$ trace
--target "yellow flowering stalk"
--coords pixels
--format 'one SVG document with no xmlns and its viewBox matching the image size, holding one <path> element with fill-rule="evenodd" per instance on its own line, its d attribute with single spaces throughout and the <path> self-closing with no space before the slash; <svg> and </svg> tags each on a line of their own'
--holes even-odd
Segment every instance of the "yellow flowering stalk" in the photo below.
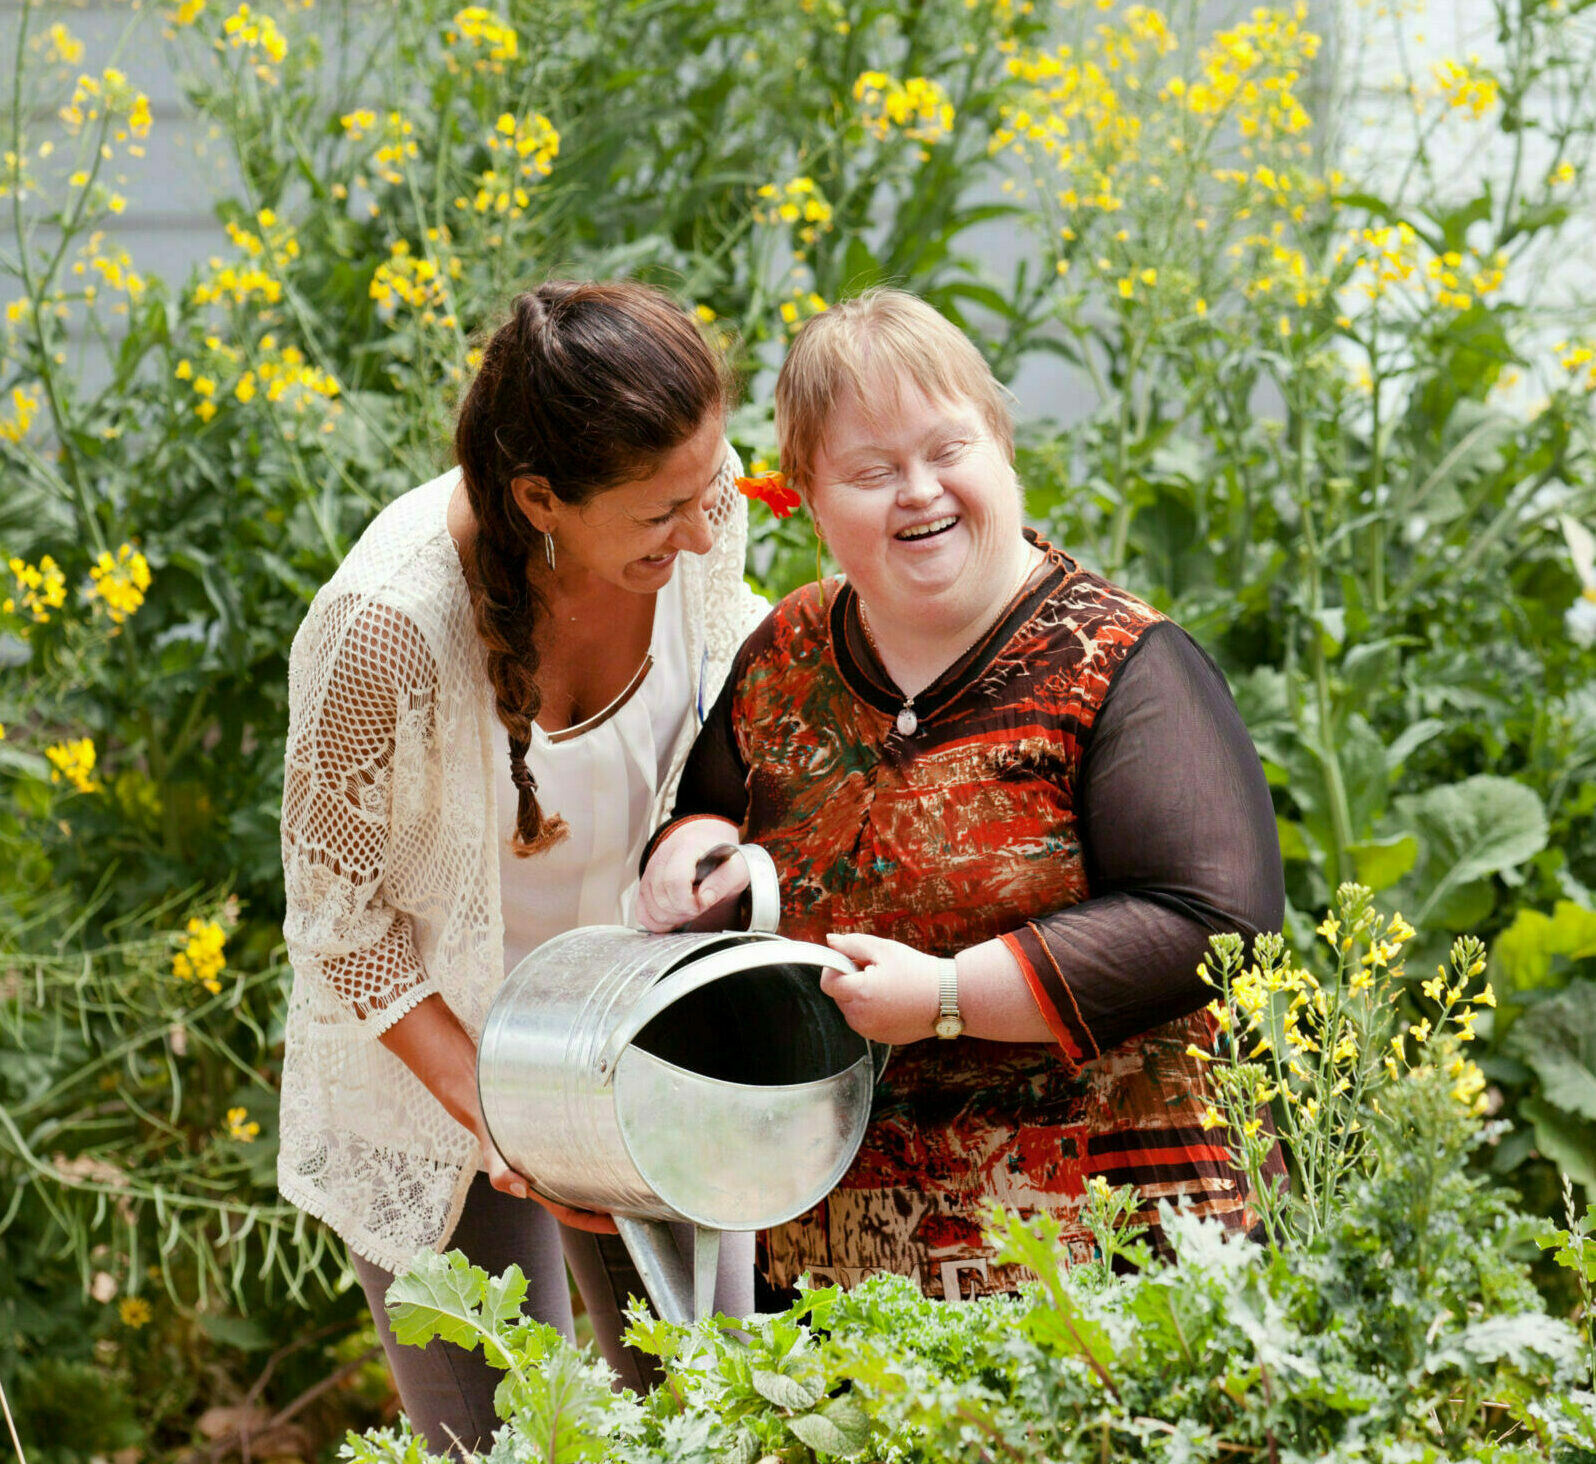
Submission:
<svg viewBox="0 0 1596 1464">
<path fill-rule="evenodd" d="M 860 117 L 866 129 L 879 140 L 885 140 L 895 133 L 928 145 L 936 145 L 951 135 L 956 112 L 940 83 L 922 76 L 910 77 L 901 82 L 884 72 L 869 70 L 860 74 L 853 85 L 853 98 L 861 107 Z"/>
<path fill-rule="evenodd" d="M 494 73 L 503 73 L 505 62 L 516 60 L 519 52 L 517 32 L 509 22 L 485 7 L 469 5 L 455 14 L 452 27 L 445 30 L 445 41 L 449 46 L 466 53 L 474 69 Z M 451 62 L 456 69 L 459 63 L 451 57 Z"/>
<path fill-rule="evenodd" d="M 226 935 L 221 925 L 213 920 L 207 921 L 194 917 L 188 921 L 186 941 L 173 957 L 173 975 L 181 981 L 198 983 L 213 995 L 221 991 L 220 975 L 226 965 L 225 950 Z"/>
<path fill-rule="evenodd" d="M 96 764 L 96 751 L 92 738 L 85 737 L 56 744 L 46 749 L 46 757 L 52 766 L 51 779 L 53 783 L 67 782 L 78 792 L 86 794 L 99 791 L 102 785 L 94 779 L 93 774 Z"/>
<path fill-rule="evenodd" d="M 47 623 L 51 617 L 50 612 L 64 605 L 66 598 L 66 583 L 64 574 L 51 555 L 43 555 L 36 566 L 13 556 L 7 563 L 16 585 L 15 594 L 0 601 L 0 608 L 7 614 L 13 613 L 19 604 L 35 623 Z"/>
<path fill-rule="evenodd" d="M 224 41 L 227 46 L 246 55 L 256 76 L 269 85 L 275 85 L 278 79 L 275 67 L 281 64 L 287 55 L 287 41 L 271 16 L 257 11 L 249 3 L 241 3 L 236 11 L 225 19 L 223 26 Z"/>
<path fill-rule="evenodd" d="M 146 558 L 130 544 L 123 542 L 114 555 L 108 551 L 102 551 L 90 570 L 91 584 L 85 595 L 98 606 L 103 606 L 113 623 L 119 626 L 141 606 L 151 582 L 151 575 Z"/>
<path fill-rule="evenodd" d="M 758 189 L 756 196 L 759 201 L 753 210 L 753 218 L 761 225 L 800 224 L 799 237 L 806 243 L 814 243 L 820 231 L 829 231 L 833 226 L 833 208 L 809 176 L 797 176 L 780 185 L 766 183 Z"/>
<path fill-rule="evenodd" d="M 19 444 L 28 435 L 41 402 L 41 394 L 36 390 L 30 391 L 21 387 L 12 387 L 7 407 L 0 415 L 0 439 Z"/>
<path fill-rule="evenodd" d="M 513 113 L 506 112 L 500 116 L 486 140 L 490 151 L 512 153 L 522 178 L 530 180 L 549 176 L 559 152 L 561 137 L 549 119 L 538 112 L 518 119 Z"/>
<path fill-rule="evenodd" d="M 1380 1111 L 1380 1097 L 1390 1084 L 1443 1071 L 1453 1100 L 1475 1115 L 1485 1112 L 1485 1081 L 1477 1066 L 1461 1055 L 1481 1008 L 1495 1003 L 1489 985 L 1474 987 L 1484 970 L 1483 946 L 1471 939 L 1457 941 L 1449 966 L 1421 986 L 1438 1011 L 1394 1032 L 1394 1003 L 1406 980 L 1401 957 L 1416 931 L 1400 914 L 1382 916 L 1365 886 L 1344 883 L 1337 892 L 1336 905 L 1316 929 L 1333 968 L 1322 976 L 1297 962 L 1278 934 L 1258 937 L 1250 963 L 1238 936 L 1216 936 L 1200 975 L 1221 994 L 1209 1009 L 1225 1039 L 1217 1056 L 1201 1053 L 1212 1089 L 1200 1122 L 1205 1129 L 1225 1132 L 1237 1167 L 1249 1175 L 1265 1227 L 1277 1244 L 1290 1231 L 1309 1237 L 1331 1223 L 1334 1195 L 1343 1192 L 1346 1176 L 1362 1160 L 1366 1117 Z M 1297 1174 L 1293 1193 L 1266 1181 L 1266 1164 L 1275 1142 L 1261 1119 L 1270 1104 Z"/>
<path fill-rule="evenodd" d="M 1433 72 L 1438 94 L 1452 110 L 1468 113 L 1471 118 L 1478 120 L 1499 101 L 1499 86 L 1495 79 L 1479 71 L 1479 58 L 1471 55 L 1467 65 L 1453 60 L 1444 60 L 1434 65 Z"/>
</svg>

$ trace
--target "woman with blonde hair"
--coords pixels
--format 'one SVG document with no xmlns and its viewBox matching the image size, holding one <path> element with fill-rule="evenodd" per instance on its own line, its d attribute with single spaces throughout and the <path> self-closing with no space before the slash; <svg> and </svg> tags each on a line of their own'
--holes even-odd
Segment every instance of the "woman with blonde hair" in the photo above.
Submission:
<svg viewBox="0 0 1596 1464">
<path fill-rule="evenodd" d="M 858 1158 L 828 1200 L 765 1238 L 765 1271 L 778 1287 L 803 1275 L 847 1285 L 880 1270 L 912 1276 L 932 1295 L 955 1300 L 1016 1285 L 982 1237 L 991 1203 L 1056 1215 L 1075 1256 L 1092 1254 L 1081 1211 L 1089 1179 L 1135 1185 L 1156 1243 L 1159 1202 L 1168 1200 L 1242 1229 L 1251 1223 L 1246 1186 L 1203 1121 L 1209 1095 L 1202 1056 L 1216 1038 L 1197 968 L 1211 933 L 1277 928 L 1283 914 L 1283 882 L 1272 808 L 1259 760 L 1218 670 L 1182 629 L 1024 527 L 1005 397 L 973 345 L 920 299 L 881 289 L 810 319 L 794 341 L 775 388 L 781 461 L 843 574 L 787 596 L 744 645 L 689 760 L 672 821 L 655 839 L 639 898 L 643 920 L 657 930 L 709 915 L 745 875 L 740 859 L 695 890 L 692 870 L 708 846 L 734 838 L 761 844 L 781 874 L 783 934 L 828 941 L 859 968 L 828 973 L 824 984 L 859 1033 L 894 1046 Z"/>
<path fill-rule="evenodd" d="M 747 518 L 724 428 L 729 392 L 725 367 L 688 314 L 658 291 L 633 283 L 551 282 L 523 295 L 490 340 L 458 415 L 455 469 L 401 497 L 377 517 L 312 605 L 293 643 L 282 840 L 287 898 L 285 933 L 295 976 L 285 1039 L 279 1184 L 284 1195 L 343 1237 L 383 1338 L 405 1408 L 432 1448 L 474 1450 L 491 1439 L 496 1372 L 480 1357 L 438 1342 L 423 1350 L 395 1346 L 382 1297 L 419 1249 L 454 1246 L 494 1273 L 516 1262 L 528 1275 L 531 1314 L 574 1334 L 563 1256 L 573 1267 L 605 1357 L 634 1388 L 647 1378 L 618 1341 L 627 1294 L 644 1294 L 608 1219 L 549 1206 L 501 1157 L 484 1123 L 475 1083 L 475 1041 L 502 978 L 531 949 L 565 928 L 625 920 L 643 840 L 668 807 L 688 750 L 742 637 L 765 608 L 742 583 Z M 724 1251 L 719 1305 L 745 1311 L 750 1303 L 750 1250 Z"/>
</svg>

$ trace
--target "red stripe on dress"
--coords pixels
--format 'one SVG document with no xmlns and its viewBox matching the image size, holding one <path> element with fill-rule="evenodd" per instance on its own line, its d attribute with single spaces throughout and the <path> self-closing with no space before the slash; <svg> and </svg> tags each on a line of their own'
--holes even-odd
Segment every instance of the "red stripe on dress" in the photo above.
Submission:
<svg viewBox="0 0 1596 1464">
<path fill-rule="evenodd" d="M 1085 1165 L 1088 1175 L 1112 1171 L 1128 1171 L 1153 1166 L 1171 1166 L 1204 1161 L 1229 1165 L 1232 1158 L 1228 1150 L 1220 1146 L 1208 1144 L 1126 1150 L 1108 1154 L 1089 1154 Z"/>
</svg>

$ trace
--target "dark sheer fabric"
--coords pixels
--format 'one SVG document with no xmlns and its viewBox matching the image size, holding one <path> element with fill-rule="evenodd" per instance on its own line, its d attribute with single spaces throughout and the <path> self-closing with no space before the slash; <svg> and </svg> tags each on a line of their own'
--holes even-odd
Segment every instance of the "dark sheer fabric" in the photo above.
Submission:
<svg viewBox="0 0 1596 1464">
<path fill-rule="evenodd" d="M 1194 973 L 1212 933 L 1234 930 L 1246 938 L 1281 925 L 1284 903 L 1282 871 L 1272 806 L 1259 759 L 1220 671 L 1183 630 L 1166 621 L 1148 628 L 1112 679 L 1076 774 L 1075 805 L 1090 898 L 1030 923 L 1011 935 L 1059 1009 L 1055 1015 L 1077 1034 L 1086 1057 L 1194 1011 L 1214 996 Z M 748 810 L 747 775 L 732 722 L 736 688 L 743 666 L 740 656 L 691 753 L 671 820 L 711 813 L 741 825 Z"/>
<path fill-rule="evenodd" d="M 1184 631 L 1166 621 L 1148 630 L 1110 684 L 1076 784 L 1079 828 L 1091 899 L 1035 922 L 1079 1009 L 1081 1020 L 1100 1051 L 1194 1010 L 1215 995 L 1194 973 L 1212 933 L 1235 931 L 1247 938 L 1280 926 L 1284 911 L 1283 877 L 1274 815 L 1261 764 L 1221 673 Z"/>
</svg>

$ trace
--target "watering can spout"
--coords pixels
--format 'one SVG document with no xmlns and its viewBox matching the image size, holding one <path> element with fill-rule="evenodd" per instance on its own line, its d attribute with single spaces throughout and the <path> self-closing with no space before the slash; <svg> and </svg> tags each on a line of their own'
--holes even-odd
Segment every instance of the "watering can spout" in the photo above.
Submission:
<svg viewBox="0 0 1596 1464">
<path fill-rule="evenodd" d="M 721 1235 L 719 1230 L 693 1225 L 691 1268 L 679 1248 L 673 1228 L 664 1221 L 614 1215 L 616 1227 L 659 1315 L 665 1320 L 678 1325 L 689 1325 L 713 1314 Z"/>
</svg>

